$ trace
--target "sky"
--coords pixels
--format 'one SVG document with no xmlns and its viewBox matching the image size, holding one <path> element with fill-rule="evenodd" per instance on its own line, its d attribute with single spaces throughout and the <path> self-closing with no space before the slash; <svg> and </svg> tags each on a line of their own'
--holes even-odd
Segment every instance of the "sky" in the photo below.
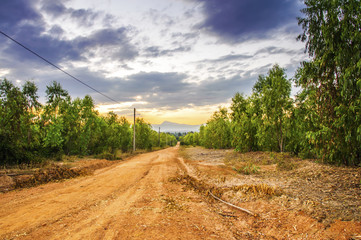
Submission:
<svg viewBox="0 0 361 240">
<path fill-rule="evenodd" d="M 72 79 L 66 75 L 25 50 L 0 34 L 0 79 L 7 78 L 19 87 L 29 80 L 35 82 L 39 89 L 38 93 L 42 104 L 46 102 L 45 89 L 53 81 L 57 81 L 68 91 L 72 98 L 90 96 L 95 100 L 96 108 L 100 113 L 114 112 L 120 115 L 130 117 L 134 108 L 148 123 L 157 124 L 166 121 L 189 124 L 203 124 L 221 106 L 230 106 L 232 98 L 237 91 L 249 96 L 260 74 L 266 74 L 273 65 L 277 64 L 286 69 L 287 77 L 291 79 L 302 61 L 307 60 L 304 43 L 295 40 L 302 30 L 297 23 L 297 17 L 302 17 L 300 11 L 304 6 L 300 0 L 129 0 L 0 0 L 0 30 L 7 34 L 82 81 L 118 102 L 113 102 Z M 297 93 L 297 88 L 293 88 L 293 94 Z"/>
</svg>

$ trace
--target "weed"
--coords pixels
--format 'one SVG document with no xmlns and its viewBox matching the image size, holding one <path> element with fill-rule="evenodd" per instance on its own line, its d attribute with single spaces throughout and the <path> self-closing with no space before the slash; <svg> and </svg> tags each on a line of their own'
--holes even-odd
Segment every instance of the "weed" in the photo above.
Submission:
<svg viewBox="0 0 361 240">
<path fill-rule="evenodd" d="M 241 174 L 247 174 L 245 175 L 255 174 L 259 173 L 260 167 L 252 163 L 247 163 L 245 166 L 237 169 L 236 167 L 233 167 L 234 170 Z"/>
</svg>

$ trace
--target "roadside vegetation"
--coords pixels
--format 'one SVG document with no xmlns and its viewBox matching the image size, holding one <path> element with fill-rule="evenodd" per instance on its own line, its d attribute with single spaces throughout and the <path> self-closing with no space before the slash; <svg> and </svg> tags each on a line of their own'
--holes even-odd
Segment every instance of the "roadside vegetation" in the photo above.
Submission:
<svg viewBox="0 0 361 240">
<path fill-rule="evenodd" d="M 325 163 L 353 166 L 361 166 L 361 31 L 361 10 L 359 1 L 354 0 L 346 1 L 321 1 L 305 0 L 306 8 L 302 10 L 306 17 L 298 20 L 299 25 L 303 28 L 303 33 L 297 38 L 305 43 L 311 60 L 302 62 L 293 79 L 288 79 L 283 68 L 276 64 L 270 69 L 267 75 L 260 75 L 249 97 L 237 92 L 232 100 L 231 109 L 221 108 L 215 112 L 206 125 L 201 127 L 199 133 L 191 133 L 181 139 L 184 144 L 203 146 L 207 148 L 221 149 L 234 148 L 239 152 L 265 151 L 276 152 L 288 152 L 303 158 L 315 158 Z M 291 86 L 292 82 L 301 89 L 295 97 L 291 97 Z M 279 168 L 293 168 L 284 161 L 279 163 Z"/>
<path fill-rule="evenodd" d="M 99 114 L 94 108 L 94 101 L 90 96 L 86 96 L 82 99 L 78 98 L 72 100 L 67 91 L 63 89 L 59 83 L 54 82 L 46 88 L 46 105 L 41 105 L 38 100 L 37 87 L 33 82 L 26 82 L 22 89 L 14 85 L 9 81 L 3 78 L 0 82 L 0 166 L 4 167 L 13 165 L 40 166 L 48 159 L 60 160 L 65 156 L 85 156 L 89 155 L 110 160 L 121 159 L 123 154 L 131 151 L 133 139 L 132 126 L 125 117 L 121 117 L 112 111 L 104 116 Z M 175 136 L 164 133 L 160 133 L 160 140 L 158 133 L 152 129 L 150 125 L 141 118 L 136 118 L 136 145 L 139 150 L 149 150 L 163 148 L 177 143 Z"/>
</svg>

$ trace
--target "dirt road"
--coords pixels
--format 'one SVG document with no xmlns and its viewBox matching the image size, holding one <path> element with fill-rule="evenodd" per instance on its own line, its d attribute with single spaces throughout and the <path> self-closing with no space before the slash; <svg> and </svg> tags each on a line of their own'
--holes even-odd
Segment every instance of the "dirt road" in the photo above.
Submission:
<svg viewBox="0 0 361 240">
<path fill-rule="evenodd" d="M 0 239 L 7 239 L 198 239 L 232 239 L 232 234 L 222 223 L 222 217 L 215 213 L 202 201 L 201 196 L 191 192 L 183 192 L 181 186 L 167 181 L 170 177 L 175 176 L 181 167 L 181 163 L 177 160 L 177 147 L 138 156 L 132 159 L 114 166 L 96 171 L 94 175 L 57 183 L 52 183 L 33 188 L 0 195 Z"/>
<path fill-rule="evenodd" d="M 259 202 L 250 204 L 246 206 L 270 218 L 253 217 L 241 212 L 234 211 L 226 207 L 215 204 L 210 204 L 202 195 L 190 190 L 185 190 L 181 185 L 168 180 L 180 173 L 189 171 L 188 167 L 178 156 L 178 147 L 167 149 L 137 156 L 115 165 L 98 170 L 93 175 L 55 183 L 51 183 L 28 189 L 0 194 L 0 239 L 332 239 L 326 230 L 315 220 L 301 213 L 290 213 L 285 210 L 277 210 L 277 216 L 269 213 L 271 209 L 278 208 Z"/>
</svg>

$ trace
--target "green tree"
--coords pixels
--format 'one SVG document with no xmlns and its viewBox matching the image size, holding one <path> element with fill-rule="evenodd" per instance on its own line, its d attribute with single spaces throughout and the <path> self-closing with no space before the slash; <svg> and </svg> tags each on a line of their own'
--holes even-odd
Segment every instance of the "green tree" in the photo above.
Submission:
<svg viewBox="0 0 361 240">
<path fill-rule="evenodd" d="M 43 142 L 44 152 L 46 156 L 57 156 L 63 154 L 64 150 L 64 146 L 69 146 L 69 137 L 73 134 L 69 129 L 71 125 L 71 121 L 72 115 L 67 115 L 71 106 L 71 99 L 67 91 L 63 89 L 59 83 L 53 81 L 51 85 L 48 85 L 46 91 L 47 103 L 43 112 L 41 116 L 42 124 L 41 123 L 42 128 Z M 67 148 L 65 152 L 70 153 L 68 148 Z"/>
<path fill-rule="evenodd" d="M 151 149 L 152 147 L 157 145 L 156 143 L 152 143 L 151 139 L 152 133 L 152 131 L 154 131 L 149 123 L 146 123 L 144 119 L 142 118 L 136 118 L 136 148 L 139 149 Z"/>
<path fill-rule="evenodd" d="M 0 126 L 1 124 L 0 133 L 0 162 L 9 164 L 25 162 L 29 162 L 33 157 L 32 151 L 36 150 L 39 146 L 38 129 L 34 126 L 37 119 L 35 119 L 35 112 L 40 107 L 40 103 L 38 102 L 37 89 L 34 83 L 26 82 L 21 91 L 18 87 L 16 87 L 8 80 L 5 79 L 0 81 Z"/>
<path fill-rule="evenodd" d="M 247 151 L 253 151 L 257 150 L 257 140 L 256 136 L 257 130 L 257 124 L 255 124 L 255 119 L 259 115 L 255 112 L 257 109 L 252 101 L 252 98 L 245 98 L 242 94 L 236 93 L 232 100 L 231 110 L 232 110 L 231 116 L 232 124 L 231 123 L 232 131 L 232 145 L 236 151 L 246 152 Z"/>
<path fill-rule="evenodd" d="M 361 163 L 361 83 L 361 9 L 359 0 L 335 0 L 331 1 L 305 0 L 306 7 L 302 11 L 305 17 L 298 20 L 303 29 L 303 34 L 299 35 L 300 40 L 306 42 L 306 49 L 312 58 L 312 62 L 303 62 L 297 78 L 296 83 L 309 91 L 315 91 L 314 105 L 319 117 L 319 122 L 316 129 L 310 129 L 307 134 L 309 141 L 313 143 L 318 156 L 328 162 L 339 163 L 354 165 Z"/>
<path fill-rule="evenodd" d="M 221 149 L 230 148 L 231 146 L 231 124 L 229 120 L 228 114 L 228 110 L 225 108 L 219 108 L 219 110 L 214 113 L 210 120 L 207 121 L 207 123 L 205 131 L 205 147 L 210 148 Z"/>
<path fill-rule="evenodd" d="M 292 107 L 292 101 L 290 97 L 291 89 L 291 84 L 290 80 L 287 80 L 284 69 L 280 68 L 278 65 L 274 65 L 272 69 L 269 70 L 268 76 L 259 76 L 258 80 L 254 86 L 253 90 L 259 97 L 261 102 L 262 122 L 258 129 L 258 137 L 260 145 L 269 150 L 275 150 L 277 149 L 282 152 L 284 151 L 285 141 L 287 133 L 286 124 L 285 122 L 289 120 L 291 107 Z"/>
</svg>

